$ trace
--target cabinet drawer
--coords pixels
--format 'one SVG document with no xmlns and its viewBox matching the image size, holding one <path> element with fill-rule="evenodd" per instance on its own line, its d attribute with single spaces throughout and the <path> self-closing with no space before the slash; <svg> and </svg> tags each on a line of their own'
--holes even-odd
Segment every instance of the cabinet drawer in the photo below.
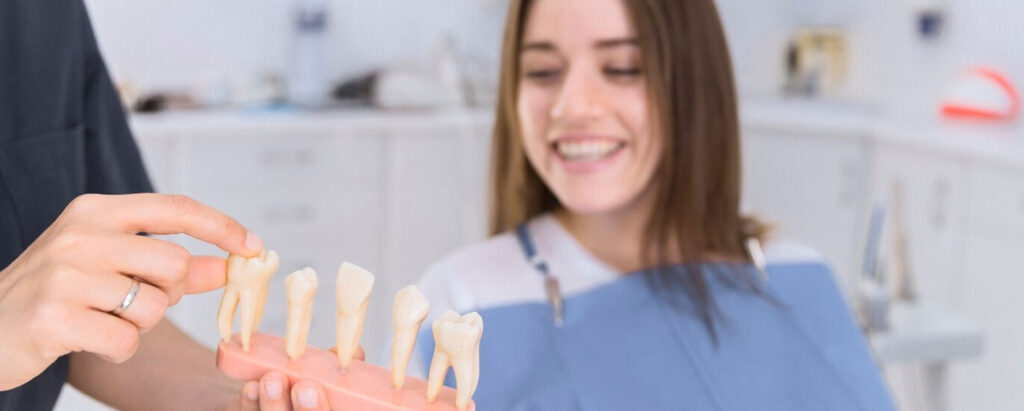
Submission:
<svg viewBox="0 0 1024 411">
<path fill-rule="evenodd" d="M 1024 233 L 1024 172 L 1011 169 L 979 165 L 972 171 L 969 213 L 970 222 L 989 229 L 1015 233 Z"/>
<path fill-rule="evenodd" d="M 372 134 L 350 135 L 307 135 L 268 134 L 252 136 L 239 136 L 229 135 L 192 138 L 183 143 L 182 153 L 184 184 L 187 189 L 203 188 L 213 190 L 237 187 L 261 189 L 267 186 L 297 186 L 322 189 L 331 185 L 341 183 L 350 184 L 377 185 L 379 181 L 380 137 Z"/>
</svg>

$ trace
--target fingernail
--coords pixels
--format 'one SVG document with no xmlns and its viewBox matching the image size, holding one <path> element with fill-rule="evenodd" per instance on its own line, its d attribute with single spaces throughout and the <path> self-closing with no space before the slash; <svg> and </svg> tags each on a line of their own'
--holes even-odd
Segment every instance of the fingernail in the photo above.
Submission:
<svg viewBox="0 0 1024 411">
<path fill-rule="evenodd" d="M 260 237 L 251 232 L 247 232 L 245 243 L 245 245 L 248 249 L 252 251 L 257 252 L 261 251 L 263 247 L 263 243 Z"/>
<path fill-rule="evenodd" d="M 265 390 L 267 394 L 270 399 L 275 400 L 281 398 L 282 390 L 282 385 L 280 381 L 267 381 L 265 385 Z"/>
<path fill-rule="evenodd" d="M 304 408 L 314 408 L 318 406 L 318 394 L 316 390 L 312 388 L 307 387 L 299 389 L 298 396 L 299 404 Z"/>
<path fill-rule="evenodd" d="M 245 389 L 245 393 L 248 399 L 255 402 L 258 398 L 258 386 L 255 384 L 248 384 Z"/>
</svg>

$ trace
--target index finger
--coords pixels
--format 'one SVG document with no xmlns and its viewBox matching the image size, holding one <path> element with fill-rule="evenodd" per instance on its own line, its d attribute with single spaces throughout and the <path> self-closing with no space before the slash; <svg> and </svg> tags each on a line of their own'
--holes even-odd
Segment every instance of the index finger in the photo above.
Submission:
<svg viewBox="0 0 1024 411">
<path fill-rule="evenodd" d="M 249 257 L 257 255 L 262 251 L 263 245 L 262 240 L 234 219 L 196 200 L 184 195 L 174 195 L 145 193 L 110 196 L 106 196 L 111 202 L 102 208 L 110 212 L 121 231 L 144 232 L 154 234 L 184 234 L 214 245 L 227 252 Z"/>
</svg>

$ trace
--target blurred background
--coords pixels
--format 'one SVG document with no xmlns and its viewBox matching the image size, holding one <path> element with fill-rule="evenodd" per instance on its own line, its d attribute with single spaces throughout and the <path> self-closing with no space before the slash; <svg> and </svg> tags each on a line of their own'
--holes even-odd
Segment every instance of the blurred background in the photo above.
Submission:
<svg viewBox="0 0 1024 411">
<path fill-rule="evenodd" d="M 1023 1 L 997 0 L 717 0 L 731 48 L 740 95 L 744 148 L 744 209 L 779 224 L 778 237 L 814 246 L 829 261 L 851 307 L 857 311 L 898 405 L 905 410 L 1009 410 L 1024 407 L 1024 325 L 1017 320 L 1024 311 L 1024 143 L 1016 86 L 1024 82 Z M 501 34 L 507 0 L 377 1 L 329 0 L 86 0 L 101 48 L 131 116 L 132 127 L 158 191 L 188 194 L 241 220 L 282 256 L 281 268 L 272 286 L 261 330 L 284 335 L 284 274 L 309 265 L 321 274 L 310 344 L 327 347 L 334 344 L 334 273 L 342 261 L 351 261 L 377 274 L 377 282 L 362 341 L 370 361 L 380 363 L 391 332 L 391 301 L 397 289 L 415 282 L 428 265 L 446 253 L 485 236 L 487 163 Z M 172 319 L 210 348 L 216 345 L 215 313 L 220 294 L 188 297 L 170 311 Z M 57 409 L 104 409 L 67 388 Z M 186 238 L 174 238 L 197 253 L 220 253 Z"/>
</svg>

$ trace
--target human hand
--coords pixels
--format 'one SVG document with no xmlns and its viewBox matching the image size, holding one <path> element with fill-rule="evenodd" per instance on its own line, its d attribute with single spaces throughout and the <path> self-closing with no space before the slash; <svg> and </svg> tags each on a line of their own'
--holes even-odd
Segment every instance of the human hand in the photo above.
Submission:
<svg viewBox="0 0 1024 411">
<path fill-rule="evenodd" d="M 88 194 L 76 198 L 48 228 L 13 262 L 0 272 L 0 331 L 0 376 L 0 390 L 7 390 L 23 384 L 40 373 L 59 357 L 71 352 L 87 351 L 119 364 L 130 358 L 137 349 L 140 334 L 151 328 L 159 322 L 168 306 L 176 304 L 184 294 L 209 291 L 223 286 L 226 278 L 226 263 L 222 257 L 193 256 L 181 246 L 162 240 L 136 235 L 141 232 L 156 234 L 185 234 L 213 244 L 227 252 L 250 256 L 262 251 L 262 241 L 233 219 L 187 196 L 151 194 L 107 195 Z M 134 282 L 133 277 L 140 281 L 135 300 L 119 316 L 110 312 L 122 304 Z"/>
</svg>

